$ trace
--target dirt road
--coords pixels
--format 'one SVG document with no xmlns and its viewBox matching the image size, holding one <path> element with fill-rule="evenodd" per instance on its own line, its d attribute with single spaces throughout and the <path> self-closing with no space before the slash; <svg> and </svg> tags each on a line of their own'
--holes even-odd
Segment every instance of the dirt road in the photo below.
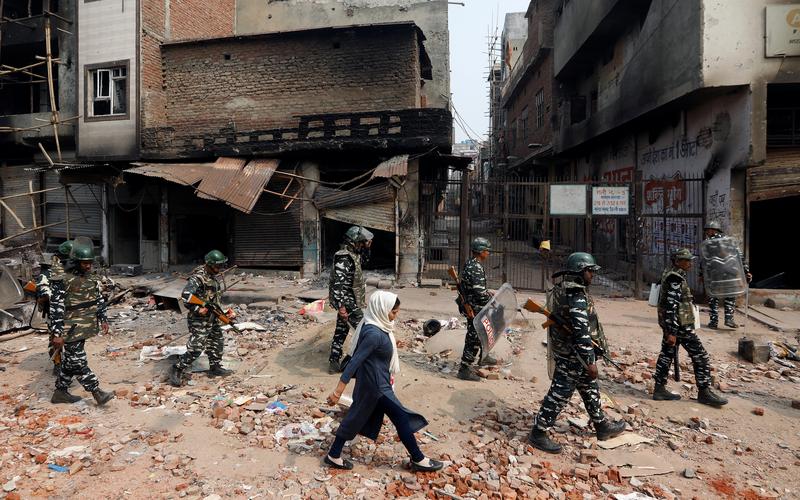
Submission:
<svg viewBox="0 0 800 500">
<path fill-rule="evenodd" d="M 333 473 L 320 464 L 341 414 L 324 404 L 337 379 L 325 371 L 333 324 L 295 315 L 302 304 L 289 298 L 277 305 L 237 306 L 241 318 L 266 326 L 266 331 L 227 332 L 226 359 L 237 374 L 221 381 L 195 372 L 190 385 L 175 390 L 163 381 L 170 360 L 139 360 L 142 348 L 186 333 L 185 318 L 176 312 L 152 309 L 145 297 L 111 307 L 112 334 L 89 341 L 90 364 L 106 389 L 114 389 L 119 397 L 102 409 L 87 399 L 73 406 L 49 404 L 53 381 L 47 366 L 45 336 L 35 334 L 0 344 L 0 477 L 7 497 L 100 498 L 374 498 L 393 497 L 604 498 L 632 492 L 660 498 L 797 498 L 796 472 L 800 463 L 800 410 L 790 407 L 797 397 L 800 371 L 773 364 L 751 365 L 734 354 L 741 331 L 701 331 L 701 336 L 713 359 L 715 382 L 732 402 L 721 410 L 696 404 L 691 367 L 684 353 L 683 381 L 669 386 L 684 396 L 680 402 L 653 402 L 647 394 L 660 340 L 654 310 L 641 301 L 598 299 L 597 306 L 613 350 L 626 372 L 603 365 L 601 385 L 610 414 L 628 420 L 630 433 L 652 441 L 616 449 L 625 461 L 637 462 L 648 454 L 657 458 L 657 467 L 648 464 L 629 479 L 624 465 L 608 465 L 614 454 L 598 449 L 577 394 L 560 419 L 554 437 L 567 446 L 561 456 L 544 455 L 524 443 L 534 415 L 548 387 L 541 318 L 520 317 L 508 339 L 496 348 L 507 364 L 487 375 L 496 379 L 469 383 L 454 378 L 464 329 L 445 330 L 425 341 L 421 336 L 421 320 L 457 316 L 450 290 L 406 288 L 397 291 L 403 303 L 398 335 L 403 370 L 395 382 L 402 402 L 428 417 L 431 425 L 419 436 L 424 452 L 449 461 L 442 474 L 412 474 L 404 467 L 405 453 L 387 425 L 377 443 L 358 438 L 347 450 L 357 464 L 353 473 Z M 786 338 L 750 322 L 748 335 L 763 340 Z M 252 278 L 249 287 L 282 287 L 294 294 L 295 289 L 274 279 Z M 89 397 L 76 383 L 72 393 Z"/>
</svg>

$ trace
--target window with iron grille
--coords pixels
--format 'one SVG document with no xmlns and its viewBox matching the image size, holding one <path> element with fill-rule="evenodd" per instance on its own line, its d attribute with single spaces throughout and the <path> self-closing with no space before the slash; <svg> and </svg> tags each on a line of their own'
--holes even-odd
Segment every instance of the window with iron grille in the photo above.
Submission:
<svg viewBox="0 0 800 500">
<path fill-rule="evenodd" d="M 542 87 L 537 93 L 535 97 L 536 115 L 536 125 L 537 129 L 538 129 L 544 126 L 544 115 L 545 111 L 544 102 L 544 91 Z"/>
</svg>

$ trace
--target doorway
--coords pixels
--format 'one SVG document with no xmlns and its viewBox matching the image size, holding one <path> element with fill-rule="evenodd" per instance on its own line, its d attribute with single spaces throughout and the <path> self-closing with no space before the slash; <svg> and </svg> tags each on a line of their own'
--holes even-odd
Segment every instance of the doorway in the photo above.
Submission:
<svg viewBox="0 0 800 500">
<path fill-rule="evenodd" d="M 800 195 L 761 201 L 751 202 L 750 206 L 749 259 L 750 268 L 753 275 L 752 288 L 780 289 L 800 289 L 800 272 L 790 256 L 791 252 L 787 236 L 787 217 L 800 212 Z M 780 258 L 783 254 L 788 258 Z"/>
</svg>

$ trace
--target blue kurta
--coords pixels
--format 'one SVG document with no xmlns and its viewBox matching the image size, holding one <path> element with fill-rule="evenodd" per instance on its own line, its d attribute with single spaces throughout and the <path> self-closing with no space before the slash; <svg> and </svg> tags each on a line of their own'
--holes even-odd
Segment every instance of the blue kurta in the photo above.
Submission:
<svg viewBox="0 0 800 500">
<path fill-rule="evenodd" d="M 360 434 L 373 440 L 377 438 L 383 423 L 384 411 L 376 404 L 381 397 L 387 397 L 402 407 L 391 386 L 389 369 L 393 351 L 392 343 L 387 333 L 373 325 L 365 325 L 362 329 L 356 350 L 341 376 L 341 382 L 348 383 L 353 376 L 357 379 L 353 394 L 353 404 L 337 430 L 336 436 L 349 440 Z M 416 432 L 428 425 L 427 420 L 422 416 L 404 408 L 408 416 L 412 431 Z"/>
</svg>

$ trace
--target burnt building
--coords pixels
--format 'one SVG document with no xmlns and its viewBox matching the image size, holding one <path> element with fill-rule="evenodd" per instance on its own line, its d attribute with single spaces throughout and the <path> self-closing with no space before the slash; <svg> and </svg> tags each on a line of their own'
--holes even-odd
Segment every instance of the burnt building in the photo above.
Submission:
<svg viewBox="0 0 800 500">
<path fill-rule="evenodd" d="M 419 180 L 450 164 L 451 122 L 447 99 L 449 88 L 446 67 L 435 67 L 425 46 L 433 46 L 436 61 L 447 61 L 446 43 L 437 30 L 446 25 L 446 3 L 399 9 L 401 20 L 341 26 L 304 26 L 298 19 L 281 21 L 288 29 L 257 33 L 236 13 L 256 6 L 227 0 L 211 7 L 204 3 L 145 0 L 124 3 L 106 0 L 76 3 L 62 15 L 76 25 L 70 69 L 73 80 L 67 98 L 76 114 L 69 141 L 62 141 L 62 160 L 51 165 L 38 145 L 42 137 L 26 142 L 20 133 L 11 134 L 21 157 L 17 160 L 45 180 L 40 223 L 54 224 L 42 230 L 49 245 L 80 234 L 92 238 L 109 263 L 141 263 L 145 269 L 156 270 L 198 262 L 209 248 L 220 248 L 238 265 L 320 272 L 336 250 L 348 225 L 363 224 L 376 233 L 373 267 L 394 270 L 400 278 L 416 280 L 421 268 L 420 243 L 426 230 L 419 223 Z M 352 19 L 392 18 L 389 10 L 362 8 Z M 431 27 L 436 39 L 429 43 L 414 18 Z M 44 152 L 53 151 L 52 141 L 43 143 Z M 20 115 L 8 115 L 3 120 L 20 121 Z M 69 186 L 69 191 L 49 188 Z"/>
</svg>

